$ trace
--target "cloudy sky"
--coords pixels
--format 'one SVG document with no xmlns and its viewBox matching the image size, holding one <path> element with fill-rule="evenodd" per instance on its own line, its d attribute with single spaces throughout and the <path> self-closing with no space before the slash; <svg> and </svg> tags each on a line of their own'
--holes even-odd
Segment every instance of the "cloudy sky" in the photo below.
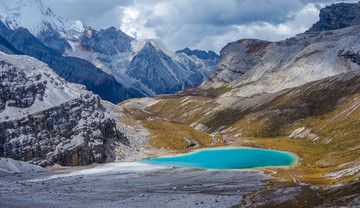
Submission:
<svg viewBox="0 0 360 208">
<path fill-rule="evenodd" d="M 111 26 L 115 26 L 131 36 L 140 39 L 156 39 L 166 47 L 173 51 L 187 47 L 194 49 L 213 50 L 217 53 L 229 42 L 244 38 L 255 38 L 273 41 L 281 40 L 303 32 L 318 20 L 319 8 L 338 2 L 357 2 L 357 0 L 344 0 L 340 1 L 334 0 L 171 0 L 56 0 L 42 0 L 57 14 L 70 20 L 81 20 L 87 25 L 97 29 L 103 29 Z"/>
</svg>

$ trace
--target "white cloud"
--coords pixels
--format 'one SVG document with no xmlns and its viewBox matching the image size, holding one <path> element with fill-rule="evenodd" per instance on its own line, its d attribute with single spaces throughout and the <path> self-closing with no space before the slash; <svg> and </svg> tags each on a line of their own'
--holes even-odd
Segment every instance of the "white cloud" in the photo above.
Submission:
<svg viewBox="0 0 360 208">
<path fill-rule="evenodd" d="M 142 11 L 138 9 L 135 7 L 127 7 L 129 8 L 124 8 L 123 13 L 120 18 L 121 20 L 120 29 L 131 36 L 135 37 L 137 39 L 157 39 L 158 37 L 155 32 L 152 28 L 146 27 L 147 19 L 143 17 L 145 17 L 144 13 L 148 13 L 148 11 L 142 10 Z"/>
<path fill-rule="evenodd" d="M 239 34 L 241 38 L 255 38 L 262 39 L 270 41 L 277 41 L 282 40 L 300 33 L 304 32 L 312 26 L 318 19 L 319 10 L 315 6 L 314 4 L 307 4 L 300 10 L 296 12 L 293 12 L 288 15 L 292 17 L 292 19 L 283 23 L 277 24 L 271 24 L 267 22 L 262 22 L 254 23 L 247 25 L 240 25 L 236 26 Z"/>
</svg>

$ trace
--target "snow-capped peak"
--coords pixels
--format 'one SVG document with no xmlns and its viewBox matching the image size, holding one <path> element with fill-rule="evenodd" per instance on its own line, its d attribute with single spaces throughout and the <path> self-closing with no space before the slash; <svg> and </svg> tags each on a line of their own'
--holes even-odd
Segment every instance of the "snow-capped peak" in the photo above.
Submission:
<svg viewBox="0 0 360 208">
<path fill-rule="evenodd" d="M 84 32 L 85 28 L 81 21 L 69 21 L 54 14 L 51 9 L 44 4 L 41 0 L 0 0 L 0 20 L 8 26 L 9 28 L 14 29 L 21 27 L 27 28 L 34 36 L 38 37 L 40 33 L 45 31 L 49 29 L 59 32 L 60 36 L 65 39 L 69 41 L 73 41 L 79 38 L 82 33 Z"/>
</svg>

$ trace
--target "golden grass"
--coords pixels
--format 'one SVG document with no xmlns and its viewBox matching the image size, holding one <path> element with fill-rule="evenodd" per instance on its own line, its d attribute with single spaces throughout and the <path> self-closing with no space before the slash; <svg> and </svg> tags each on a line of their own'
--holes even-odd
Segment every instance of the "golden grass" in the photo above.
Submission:
<svg viewBox="0 0 360 208">
<path fill-rule="evenodd" d="M 226 124 L 229 118 L 224 119 L 224 123 L 218 123 L 222 122 L 221 118 L 213 121 L 215 125 L 225 126 L 232 131 L 225 133 L 229 136 L 241 134 L 238 138 L 241 144 L 270 149 L 293 152 L 299 156 L 300 162 L 297 167 L 275 169 L 279 176 L 286 179 L 319 184 L 324 184 L 333 183 L 335 180 L 323 177 L 325 174 L 339 170 L 338 165 L 359 159 L 360 151 L 360 94 L 354 94 L 343 102 L 330 112 L 315 116 L 310 116 L 302 120 L 293 121 L 287 125 L 277 127 L 276 123 L 270 124 L 277 120 L 269 119 L 273 116 L 267 109 L 241 117 L 229 113 L 230 119 L 241 118 L 227 125 Z M 211 142 L 211 137 L 207 133 L 196 131 L 187 125 L 196 122 L 204 123 L 212 119 L 211 115 L 205 116 L 209 111 L 214 109 L 217 105 L 214 98 L 199 97 L 194 96 L 188 97 L 165 99 L 145 110 L 154 113 L 154 115 L 147 115 L 143 113 L 137 113 L 135 120 L 141 120 L 145 128 L 150 131 L 152 136 L 150 142 L 154 147 L 176 150 L 185 149 L 189 144 L 184 138 L 194 141 L 199 143 L 199 147 L 207 147 Z M 305 127 L 311 129 L 311 133 L 316 134 L 320 139 L 316 141 L 311 141 L 306 138 L 288 138 L 287 136 L 294 130 L 301 127 Z M 280 99 L 277 104 L 292 101 L 288 96 Z M 165 121 L 155 117 L 157 116 L 175 121 L 173 122 Z M 146 119 L 150 116 L 156 120 L 150 121 Z M 345 180 L 351 180 L 352 176 L 347 176 Z M 216 145 L 224 145 L 222 142 Z"/>
<path fill-rule="evenodd" d="M 171 121 L 162 119 L 157 116 L 146 113 L 140 110 L 128 109 L 125 108 L 124 111 L 127 117 L 131 117 L 135 120 L 141 122 L 141 125 L 149 131 L 150 135 L 149 143 L 150 145 L 159 149 L 180 150 L 185 150 L 190 151 L 191 144 L 195 144 L 197 148 L 202 148 L 211 146 L 215 146 L 224 145 L 222 137 L 218 135 L 216 137 L 220 142 L 213 144 L 213 140 L 209 133 L 202 132 L 194 129 L 188 125 Z"/>
<path fill-rule="evenodd" d="M 205 97 L 192 96 L 189 100 L 187 97 L 178 98 L 174 99 L 166 99 L 162 100 L 156 104 L 149 107 L 145 109 L 145 110 L 153 113 L 158 116 L 172 120 L 177 122 L 182 123 L 189 125 L 195 122 L 202 121 L 206 120 L 206 113 L 213 109 L 217 106 L 214 99 Z"/>
</svg>

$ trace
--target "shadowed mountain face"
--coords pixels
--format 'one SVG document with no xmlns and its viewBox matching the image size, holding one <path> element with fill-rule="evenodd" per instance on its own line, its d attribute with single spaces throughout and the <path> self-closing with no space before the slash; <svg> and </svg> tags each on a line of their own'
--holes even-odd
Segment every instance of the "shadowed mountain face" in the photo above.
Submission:
<svg viewBox="0 0 360 208">
<path fill-rule="evenodd" d="M 81 59 L 73 57 L 65 57 L 60 53 L 46 46 L 36 38 L 25 28 L 20 28 L 13 31 L 9 29 L 3 24 L 0 21 L 0 34 L 6 39 L 18 50 L 25 54 L 36 58 L 48 64 L 55 72 L 68 81 L 85 85 L 88 89 L 99 95 L 104 99 L 116 103 L 129 98 L 143 96 L 136 89 L 126 88 L 115 80 L 115 78 L 107 74 L 90 63 Z"/>
<path fill-rule="evenodd" d="M 88 28 L 87 29 L 86 35 L 82 38 L 80 43 L 80 47 L 87 51 L 97 52 L 111 56 L 119 53 L 131 51 L 131 43 L 134 39 L 121 31 L 116 29 L 114 26 L 109 28 L 103 31 L 103 29 L 99 31 Z"/>
<path fill-rule="evenodd" d="M 0 37 L 0 51 L 1 51 L 8 54 L 22 54 L 21 52 L 17 50 L 5 39 L 1 36 Z"/>
</svg>

